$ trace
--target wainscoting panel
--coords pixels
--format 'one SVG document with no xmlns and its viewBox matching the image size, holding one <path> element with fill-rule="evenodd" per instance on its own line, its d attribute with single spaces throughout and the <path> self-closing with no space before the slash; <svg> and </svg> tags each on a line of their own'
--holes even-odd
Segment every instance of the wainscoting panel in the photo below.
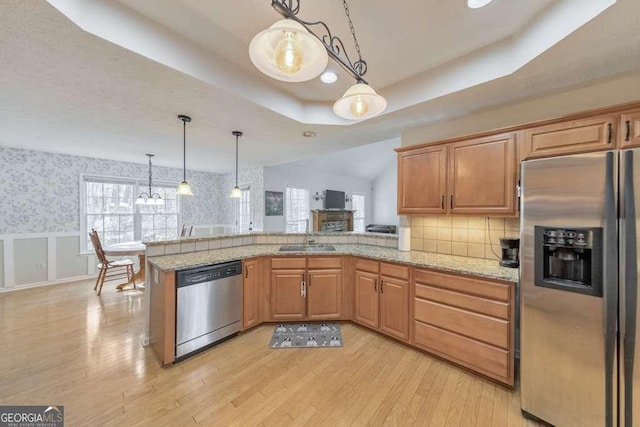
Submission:
<svg viewBox="0 0 640 427">
<path fill-rule="evenodd" d="M 48 240 L 45 236 L 35 238 L 15 238 L 13 241 L 14 275 L 15 285 L 22 285 L 48 281 Z"/>
<path fill-rule="evenodd" d="M 84 276 L 88 273 L 87 256 L 80 256 L 80 240 L 78 236 L 59 236 L 55 238 L 56 244 L 56 272 L 55 279 L 58 280 L 73 277 Z"/>
</svg>

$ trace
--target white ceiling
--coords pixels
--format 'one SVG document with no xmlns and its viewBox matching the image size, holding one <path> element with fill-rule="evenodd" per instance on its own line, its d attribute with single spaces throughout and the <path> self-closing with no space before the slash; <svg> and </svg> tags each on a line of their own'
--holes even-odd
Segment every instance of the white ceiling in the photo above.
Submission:
<svg viewBox="0 0 640 427">
<path fill-rule="evenodd" d="M 382 116 L 348 126 L 326 123 L 324 99 L 333 99 L 333 94 L 317 82 L 285 85 L 273 82 L 248 66 L 247 48 L 237 48 L 253 36 L 252 27 L 265 27 L 279 18 L 265 0 L 228 1 L 166 0 L 135 0 L 138 13 L 129 8 L 134 0 L 83 0 L 76 12 L 84 17 L 102 16 L 104 27 L 82 30 L 48 3 L 17 0 L 0 1 L 0 145 L 146 163 L 145 152 L 157 154 L 153 164 L 182 167 L 182 130 L 176 114 L 190 114 L 194 119 L 187 129 L 187 165 L 190 169 L 223 172 L 234 169 L 234 141 L 231 130 L 245 131 L 240 148 L 240 167 L 275 165 L 398 137 L 402 131 L 536 96 L 540 96 L 640 69 L 640 11 L 635 0 L 602 1 L 592 0 L 496 0 L 488 8 L 473 12 L 461 6 L 463 0 L 443 2 L 411 0 L 404 12 L 390 13 L 387 5 L 399 2 L 351 1 L 350 6 L 365 58 L 369 63 L 369 80 L 390 102 L 390 110 Z M 338 0 L 325 19 L 341 34 L 342 6 Z M 301 13 L 324 12 L 326 2 L 304 0 Z M 141 21 L 150 25 L 158 39 L 135 38 Z M 117 11 L 120 38 L 109 42 L 93 33 L 113 38 L 113 28 L 106 25 Z M 62 10 L 76 0 L 49 0 Z M 309 129 L 318 132 L 317 138 L 302 138 L 301 131 Z M 391 32 L 387 25 L 385 16 L 393 16 Z M 448 35 L 452 25 L 460 34 Z M 506 30 L 517 33 L 504 39 Z"/>
</svg>

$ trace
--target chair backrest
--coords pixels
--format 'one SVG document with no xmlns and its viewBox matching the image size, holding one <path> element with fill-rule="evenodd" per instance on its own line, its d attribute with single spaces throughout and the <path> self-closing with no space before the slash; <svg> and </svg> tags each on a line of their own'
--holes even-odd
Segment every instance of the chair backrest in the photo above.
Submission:
<svg viewBox="0 0 640 427">
<path fill-rule="evenodd" d="M 97 256 L 99 262 L 107 265 L 109 261 L 107 259 L 101 244 L 98 234 L 96 230 L 92 229 L 90 233 L 89 233 L 91 241 Z"/>
</svg>

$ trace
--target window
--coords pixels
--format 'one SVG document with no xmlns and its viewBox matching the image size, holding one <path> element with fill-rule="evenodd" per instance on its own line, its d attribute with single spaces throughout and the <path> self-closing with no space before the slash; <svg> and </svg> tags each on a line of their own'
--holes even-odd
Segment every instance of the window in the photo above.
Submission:
<svg viewBox="0 0 640 427">
<path fill-rule="evenodd" d="M 361 194 L 355 194 L 355 192 L 352 196 L 352 208 L 355 212 L 354 213 L 353 220 L 354 232 L 365 232 L 365 196 Z"/>
<path fill-rule="evenodd" d="M 147 183 L 142 181 L 90 176 L 83 176 L 81 180 L 81 225 L 85 232 L 86 240 L 82 240 L 83 251 L 92 251 L 92 246 L 88 234 L 93 229 L 97 230 L 103 246 L 107 246 L 128 241 L 142 240 L 173 239 L 178 238 L 179 208 L 179 202 L 176 193 L 176 187 L 172 184 L 153 186 L 152 191 L 158 193 L 165 201 L 164 205 L 136 205 L 135 202 L 141 191 L 148 192 Z"/>
<path fill-rule="evenodd" d="M 252 222 L 251 215 L 251 192 L 250 187 L 241 187 L 242 198 L 235 199 L 235 224 L 236 232 L 248 232 Z"/>
<path fill-rule="evenodd" d="M 285 210 L 286 232 L 294 233 L 297 232 L 306 232 L 306 224 L 309 219 L 309 190 L 304 188 L 288 187 L 285 188 Z"/>
<path fill-rule="evenodd" d="M 173 239 L 178 239 L 178 204 L 176 191 L 175 187 L 154 187 L 152 189 L 152 193 L 156 192 L 161 196 L 164 201 L 164 205 L 137 205 L 140 214 L 141 234 L 141 239 L 144 241 L 150 240 Z"/>
</svg>

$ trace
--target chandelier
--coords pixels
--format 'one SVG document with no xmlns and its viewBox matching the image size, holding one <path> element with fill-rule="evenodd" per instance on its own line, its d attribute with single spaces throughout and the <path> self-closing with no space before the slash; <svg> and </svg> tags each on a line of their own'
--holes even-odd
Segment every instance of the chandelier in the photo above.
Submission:
<svg viewBox="0 0 640 427">
<path fill-rule="evenodd" d="M 135 204 L 138 205 L 163 205 L 164 201 L 161 197 L 157 192 L 152 192 L 152 162 L 151 160 L 154 155 L 152 154 L 146 154 L 149 159 L 149 171 L 148 192 L 142 192 L 138 197 Z"/>
<path fill-rule="evenodd" d="M 343 42 L 339 37 L 332 34 L 328 26 L 322 21 L 307 22 L 297 17 L 301 0 L 271 0 L 272 7 L 285 18 L 277 22 L 267 29 L 257 34 L 250 43 L 249 54 L 254 65 L 264 74 L 275 79 L 287 82 L 299 82 L 311 80 L 323 72 L 330 57 L 355 79 L 356 83 L 347 90 L 342 97 L 335 102 L 333 110 L 336 115 L 342 118 L 354 120 L 364 120 L 378 115 L 386 109 L 386 100 L 372 89 L 364 78 L 367 71 L 367 63 L 362 57 L 359 45 L 346 0 L 342 1 L 354 42 L 358 58 L 354 62 L 349 58 Z"/>
</svg>

